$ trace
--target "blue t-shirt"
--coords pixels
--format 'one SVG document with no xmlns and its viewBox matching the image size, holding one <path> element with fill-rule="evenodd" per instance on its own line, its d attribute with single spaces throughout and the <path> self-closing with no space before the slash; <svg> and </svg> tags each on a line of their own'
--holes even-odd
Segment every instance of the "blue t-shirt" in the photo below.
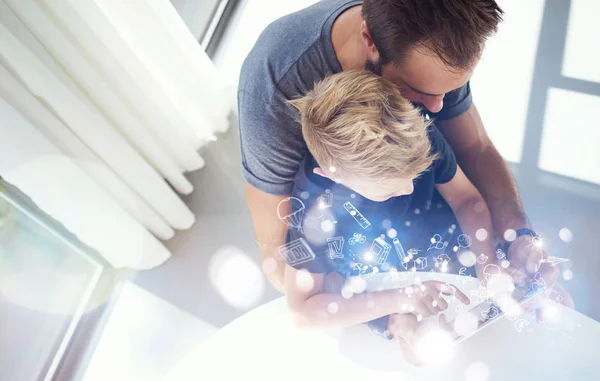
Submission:
<svg viewBox="0 0 600 381">
<path fill-rule="evenodd" d="M 302 134 L 297 111 L 286 101 L 304 96 L 315 84 L 329 75 L 342 71 L 331 42 L 331 30 L 334 22 L 339 15 L 351 7 L 361 5 L 363 1 L 349 0 L 324 0 L 304 9 L 276 20 L 265 29 L 244 62 L 241 71 L 238 90 L 239 126 L 241 145 L 243 175 L 250 185 L 267 193 L 278 195 L 291 195 L 295 175 L 302 160 L 308 152 Z M 430 115 L 437 120 L 452 119 L 469 109 L 472 103 L 469 84 L 462 88 L 447 94 L 444 99 L 444 106 L 440 113 Z"/>
<path fill-rule="evenodd" d="M 415 180 L 413 194 L 391 198 L 383 202 L 374 202 L 331 180 L 313 173 L 313 169 L 319 166 L 310 153 L 303 159 L 294 180 L 293 196 L 290 200 L 290 218 L 284 220 L 290 227 L 288 231 L 287 246 L 280 249 L 280 253 L 292 267 L 316 273 L 327 273 L 335 271 L 345 275 L 364 274 L 365 266 L 385 271 L 392 267 L 408 269 L 408 265 L 422 271 L 432 270 L 434 258 L 430 254 L 441 255 L 445 251 L 452 257 L 452 245 L 444 247 L 433 245 L 430 240 L 435 234 L 446 238 L 450 227 L 454 236 L 460 232 L 453 214 L 446 204 L 434 200 L 435 184 L 447 183 L 455 176 L 457 165 L 454 153 L 437 128 L 430 126 L 428 132 L 433 152 L 439 154 L 439 158 Z M 422 258 L 423 263 L 415 262 L 418 258 Z M 402 260 L 411 255 L 415 258 Z"/>
</svg>

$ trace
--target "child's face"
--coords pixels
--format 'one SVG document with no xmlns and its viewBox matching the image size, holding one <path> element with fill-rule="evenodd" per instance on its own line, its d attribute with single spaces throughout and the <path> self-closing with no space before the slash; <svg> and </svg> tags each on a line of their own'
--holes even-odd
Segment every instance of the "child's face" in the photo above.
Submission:
<svg viewBox="0 0 600 381">
<path fill-rule="evenodd" d="M 337 182 L 358 193 L 362 196 L 372 201 L 379 202 L 385 201 L 392 197 L 397 197 L 411 194 L 414 190 L 413 178 L 407 179 L 391 179 L 377 182 L 363 179 L 343 179 L 345 180 L 331 178 L 320 168 L 316 168 L 312 171 L 318 175 L 329 178 Z"/>
<path fill-rule="evenodd" d="M 351 189 L 368 199 L 377 202 L 382 202 L 388 200 L 389 198 L 402 196 L 411 194 L 414 190 L 413 179 L 393 179 L 391 180 L 381 181 L 377 182 L 361 180 L 350 180 L 341 182 L 343 185 Z"/>
</svg>

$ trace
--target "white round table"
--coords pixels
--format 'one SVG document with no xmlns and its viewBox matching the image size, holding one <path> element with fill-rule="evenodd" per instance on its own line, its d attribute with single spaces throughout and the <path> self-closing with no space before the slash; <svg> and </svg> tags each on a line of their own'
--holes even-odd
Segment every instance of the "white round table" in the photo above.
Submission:
<svg viewBox="0 0 600 381">
<path fill-rule="evenodd" d="M 600 379 L 598 368 L 600 357 L 600 323 L 572 310 L 556 305 L 562 315 L 561 324 L 550 327 L 536 323 L 528 325 L 522 332 L 517 332 L 513 322 L 504 317 L 456 346 L 452 360 L 447 365 L 434 365 L 418 368 L 404 361 L 397 343 L 377 337 L 364 325 L 320 331 L 309 331 L 296 328 L 292 323 L 283 297 L 252 310 L 223 328 L 201 344 L 171 371 L 165 381 L 210 380 L 310 381 L 325 380 L 363 381 L 370 380 L 459 380 L 483 381 L 484 378 L 466 378 L 467 369 L 481 369 L 481 362 L 489 371 L 489 381 L 544 380 L 579 381 Z M 454 275 L 436 274 L 437 280 L 456 279 Z M 470 286 L 453 283 L 468 293 Z M 428 275 L 421 276 L 424 282 Z"/>
</svg>

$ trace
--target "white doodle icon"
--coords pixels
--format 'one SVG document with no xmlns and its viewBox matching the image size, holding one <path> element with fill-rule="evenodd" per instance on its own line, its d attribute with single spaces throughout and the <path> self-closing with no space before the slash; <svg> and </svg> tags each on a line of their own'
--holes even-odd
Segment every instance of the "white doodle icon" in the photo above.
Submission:
<svg viewBox="0 0 600 381">
<path fill-rule="evenodd" d="M 427 251 L 429 251 L 433 249 L 439 250 L 443 250 L 445 247 L 445 245 L 440 234 L 435 234 L 430 240 L 430 246 Z"/>
<path fill-rule="evenodd" d="M 278 216 L 281 221 L 285 224 L 289 226 L 297 229 L 301 232 L 303 232 L 302 225 L 302 221 L 304 216 L 305 210 L 305 204 L 299 199 L 295 197 L 287 197 L 279 202 L 277 209 Z M 290 210 L 290 214 L 286 215 L 282 215 L 281 210 L 281 206 L 289 203 Z"/>
<path fill-rule="evenodd" d="M 453 302 L 456 298 L 456 288 L 451 285 L 447 283 L 446 283 L 440 286 L 440 292 L 439 296 L 445 299 L 449 303 Z"/>
<path fill-rule="evenodd" d="M 492 305 L 486 310 L 481 311 L 481 315 L 483 319 L 493 319 L 497 318 L 500 314 L 500 313 L 499 309 L 495 306 Z"/>
<path fill-rule="evenodd" d="M 372 257 L 374 262 L 381 265 L 386 261 L 388 256 L 391 249 L 391 245 L 386 242 L 383 235 L 380 237 L 375 239 L 372 244 L 369 252 Z"/>
<path fill-rule="evenodd" d="M 542 289 L 546 287 L 545 281 L 542 277 L 541 273 L 539 272 L 538 272 L 534 275 L 534 279 L 531 285 L 533 289 Z"/>
<path fill-rule="evenodd" d="M 500 267 L 494 264 L 489 264 L 484 267 L 484 271 L 483 271 L 486 281 L 488 281 L 494 276 L 501 275 L 502 271 L 501 271 Z"/>
<path fill-rule="evenodd" d="M 338 237 L 328 238 L 327 241 L 329 252 L 328 256 L 332 259 L 337 259 L 344 258 L 343 251 L 343 247 L 345 242 L 345 238 L 341 236 Z"/>
<path fill-rule="evenodd" d="M 476 278 L 473 278 L 470 274 L 466 274 L 467 268 L 465 267 L 461 267 L 459 270 L 458 274 L 455 278 L 461 282 L 461 284 L 465 284 L 470 282 L 474 280 Z"/>
<path fill-rule="evenodd" d="M 400 265 L 401 263 L 404 267 L 406 256 L 406 254 L 398 238 L 394 238 L 392 242 L 396 252 L 399 259 Z"/>
<path fill-rule="evenodd" d="M 524 319 L 518 319 L 518 320 L 514 322 L 514 325 L 515 329 L 518 333 L 522 333 L 525 328 L 526 327 L 530 324 L 528 320 Z"/>
<path fill-rule="evenodd" d="M 486 255 L 482 253 L 477 258 L 477 263 L 482 264 L 486 263 L 488 261 L 489 257 Z"/>
<path fill-rule="evenodd" d="M 506 259 L 506 255 L 503 250 L 499 248 L 500 249 L 497 249 L 495 253 L 496 253 L 496 257 L 498 260 L 502 260 Z"/>
<path fill-rule="evenodd" d="M 488 301 L 488 297 L 486 288 L 481 287 L 476 290 L 472 290 L 470 294 L 470 298 L 471 302 L 482 303 Z"/>
<path fill-rule="evenodd" d="M 360 233 L 353 233 L 353 237 L 351 237 L 348 241 L 350 245 L 354 245 L 357 243 L 361 244 L 365 242 L 366 242 L 366 236 Z"/>
<path fill-rule="evenodd" d="M 546 298 L 557 302 L 560 303 L 563 299 L 562 295 L 557 291 L 553 288 L 555 287 L 553 285 L 552 287 L 546 290 L 544 295 Z"/>
<path fill-rule="evenodd" d="M 401 258 L 400 255 L 401 253 L 396 245 L 395 241 L 394 240 L 394 244 L 399 257 L 401 266 L 406 270 L 410 269 L 409 268 L 408 265 L 418 253 L 418 250 L 412 248 L 408 250 L 406 254 Z M 399 249 L 402 249 L 401 245 Z"/>
<path fill-rule="evenodd" d="M 426 269 L 427 265 L 427 257 L 419 257 L 414 260 L 414 266 L 413 268 L 419 271 L 422 271 Z"/>
<path fill-rule="evenodd" d="M 367 229 L 371 224 L 354 206 L 351 202 L 347 201 L 344 205 L 344 207 L 346 210 L 363 229 Z"/>
<path fill-rule="evenodd" d="M 318 203 L 320 209 L 330 208 L 333 204 L 333 195 L 329 189 L 327 189 L 324 194 L 320 195 L 317 199 L 317 203 Z"/>
<path fill-rule="evenodd" d="M 468 248 L 471 246 L 472 242 L 472 240 L 470 236 L 465 234 L 461 234 L 457 239 L 457 243 L 459 248 Z"/>
<path fill-rule="evenodd" d="M 408 255 L 411 259 L 419 253 L 419 250 L 412 248 L 410 248 L 407 252 Z"/>
<path fill-rule="evenodd" d="M 536 236 L 532 237 L 531 241 L 534 247 L 538 249 L 542 249 L 544 245 L 544 242 L 542 237 L 540 236 Z"/>
<path fill-rule="evenodd" d="M 302 237 L 295 240 L 279 247 L 278 251 L 280 258 L 284 259 L 290 266 L 294 266 L 302 264 L 308 262 L 312 260 L 316 257 L 314 253 L 306 241 Z"/>
<path fill-rule="evenodd" d="M 434 258 L 434 264 L 437 269 L 438 267 L 440 271 L 445 272 L 448 270 L 448 266 L 450 262 L 450 257 L 446 254 L 442 254 Z"/>
<path fill-rule="evenodd" d="M 557 257 L 553 256 L 548 256 L 547 258 L 543 259 L 539 262 L 544 263 L 555 265 L 563 263 L 570 262 L 570 259 L 566 258 Z"/>
<path fill-rule="evenodd" d="M 378 268 L 369 264 L 355 263 L 352 265 L 352 269 L 358 273 L 357 275 L 364 277 L 369 277 L 379 272 Z"/>
</svg>

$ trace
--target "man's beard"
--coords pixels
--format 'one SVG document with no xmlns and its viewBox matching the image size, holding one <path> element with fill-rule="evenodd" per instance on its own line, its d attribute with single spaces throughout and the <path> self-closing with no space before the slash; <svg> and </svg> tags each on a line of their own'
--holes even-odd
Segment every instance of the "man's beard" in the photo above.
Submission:
<svg viewBox="0 0 600 381">
<path fill-rule="evenodd" d="M 371 60 L 367 60 L 364 65 L 364 69 L 369 71 L 377 75 L 381 76 L 382 74 L 382 66 L 380 62 L 379 61 L 375 62 Z"/>
</svg>

